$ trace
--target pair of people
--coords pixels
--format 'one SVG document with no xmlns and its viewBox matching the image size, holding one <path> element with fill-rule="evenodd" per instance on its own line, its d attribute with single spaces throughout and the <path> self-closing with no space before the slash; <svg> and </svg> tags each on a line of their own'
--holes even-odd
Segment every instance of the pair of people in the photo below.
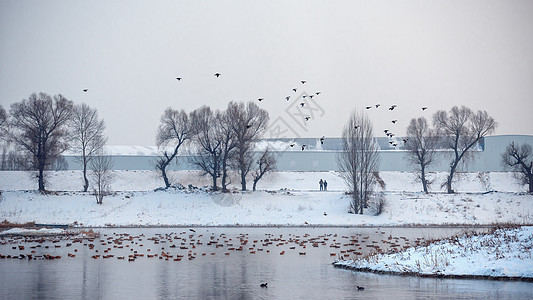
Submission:
<svg viewBox="0 0 533 300">
<path fill-rule="evenodd" d="M 319 183 L 320 187 L 320 191 L 327 191 L 327 181 L 325 180 L 320 179 Z"/>
</svg>

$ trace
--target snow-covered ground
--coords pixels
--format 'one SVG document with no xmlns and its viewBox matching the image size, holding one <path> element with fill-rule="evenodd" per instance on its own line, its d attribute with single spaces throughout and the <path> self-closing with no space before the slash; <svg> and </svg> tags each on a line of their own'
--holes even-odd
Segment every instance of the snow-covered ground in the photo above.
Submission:
<svg viewBox="0 0 533 300">
<path fill-rule="evenodd" d="M 214 193 L 199 189 L 171 189 L 164 191 L 153 191 L 163 184 L 155 171 L 115 171 L 117 179 L 113 184 L 114 194 L 105 198 L 103 205 L 98 205 L 90 193 L 77 192 L 82 184 L 80 171 L 50 172 L 47 178 L 47 188 L 55 192 L 45 195 L 36 192 L 35 179 L 28 172 L 0 172 L 0 219 L 18 223 L 33 222 L 51 224 L 76 224 L 84 226 L 133 226 L 140 225 L 167 226 L 281 225 L 300 226 L 313 225 L 358 226 L 439 225 L 462 224 L 488 225 L 498 223 L 533 224 L 533 196 L 522 192 L 524 187 L 516 184 L 510 173 L 476 173 L 460 174 L 460 180 L 453 186 L 458 193 L 453 195 L 437 192 L 426 195 L 420 192 L 420 186 L 413 173 L 380 172 L 386 187 L 378 189 L 386 200 L 385 212 L 375 217 L 369 209 L 364 215 L 348 214 L 349 201 L 343 181 L 336 172 L 278 172 L 271 174 L 258 184 L 258 192 L 248 192 Z M 170 173 L 173 182 L 179 182 L 185 186 L 192 185 L 201 187 L 209 184 L 208 178 L 202 177 L 196 171 L 175 171 Z M 318 182 L 321 178 L 329 182 L 327 192 L 318 192 Z M 431 174 L 436 182 L 442 182 L 447 175 L 443 173 Z M 443 190 L 435 183 L 434 190 Z"/>
<path fill-rule="evenodd" d="M 63 229 L 57 228 L 42 228 L 38 229 L 28 228 L 12 228 L 7 230 L 0 232 L 0 236 L 3 235 L 15 235 L 36 236 L 58 235 L 62 235 L 67 233 L 67 231 Z"/>
<path fill-rule="evenodd" d="M 475 235 L 467 235 L 460 237 L 454 237 L 432 243 L 426 246 L 412 247 L 399 253 L 387 254 L 373 254 L 346 261 L 336 261 L 335 265 L 358 270 L 367 270 L 379 272 L 388 272 L 392 273 L 449 276 L 466 276 L 533 278 L 533 227 L 522 227 L 520 228 L 500 228 L 489 234 Z"/>
</svg>

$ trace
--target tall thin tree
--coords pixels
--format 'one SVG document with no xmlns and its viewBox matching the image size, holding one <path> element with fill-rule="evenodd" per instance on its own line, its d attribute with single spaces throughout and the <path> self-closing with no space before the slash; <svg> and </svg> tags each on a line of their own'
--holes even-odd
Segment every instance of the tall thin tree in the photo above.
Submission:
<svg viewBox="0 0 533 300">
<path fill-rule="evenodd" d="M 222 140 L 219 127 L 217 125 L 216 116 L 208 106 L 203 106 L 191 112 L 191 125 L 195 133 L 193 140 L 195 148 L 195 151 L 191 157 L 192 163 L 198 166 L 206 174 L 210 175 L 212 180 L 212 190 L 218 191 L 217 180 L 220 176 L 221 168 L 222 144 Z"/>
<path fill-rule="evenodd" d="M 262 153 L 256 161 L 257 169 L 253 170 L 251 174 L 252 174 L 253 184 L 253 191 L 255 191 L 257 184 L 263 177 L 266 173 L 271 172 L 276 169 L 277 161 L 276 157 L 272 151 L 267 147 Z"/>
<path fill-rule="evenodd" d="M 30 156 L 32 168 L 38 172 L 38 190 L 45 191 L 44 171 L 54 162 L 56 158 L 68 148 L 67 138 L 68 132 L 67 127 L 67 123 L 70 119 L 73 106 L 72 102 L 59 94 L 52 97 L 44 93 L 33 93 L 28 99 L 24 99 L 20 102 L 12 104 L 10 110 L 10 124 L 13 129 L 10 134 L 11 139 L 21 151 L 27 152 Z"/>
<path fill-rule="evenodd" d="M 221 183 L 223 191 L 227 191 L 227 186 L 229 183 L 229 170 L 231 166 L 231 162 L 235 154 L 235 149 L 237 145 L 236 137 L 235 133 L 232 128 L 232 123 L 233 121 L 230 117 L 226 110 L 216 114 L 216 118 L 219 130 L 219 135 L 221 139 Z"/>
<path fill-rule="evenodd" d="M 7 118 L 7 114 L 5 110 L 1 104 L 0 106 L 0 142 L 8 140 L 7 139 Z"/>
<path fill-rule="evenodd" d="M 98 114 L 97 110 L 84 103 L 73 106 L 73 109 L 70 124 L 72 134 L 70 136 L 72 140 L 71 149 L 78 155 L 77 158 L 81 163 L 83 168 L 83 191 L 87 192 L 89 185 L 89 181 L 87 175 L 88 164 L 102 148 L 105 144 L 107 140 L 104 134 L 105 126 L 104 121 L 98 118 Z"/>
<path fill-rule="evenodd" d="M 176 159 L 176 157 L 181 146 L 190 139 L 193 134 L 189 116 L 185 112 L 184 110 L 179 111 L 171 108 L 167 108 L 161 117 L 160 122 L 161 122 L 157 130 L 156 143 L 159 148 L 161 153 L 156 160 L 156 168 L 161 172 L 165 185 L 167 188 L 171 185 L 166 172 L 166 169 L 171 162 Z"/>
<path fill-rule="evenodd" d="M 532 149 L 531 145 L 527 144 L 518 145 L 513 142 L 508 145 L 505 152 L 501 154 L 502 160 L 502 164 L 506 167 L 508 167 L 515 172 L 516 172 L 516 176 L 519 182 L 528 186 L 529 193 L 533 193 L 533 158 Z"/>
<path fill-rule="evenodd" d="M 241 188 L 243 191 L 247 189 L 246 182 L 246 177 L 252 166 L 254 159 L 253 155 L 254 143 L 267 128 L 269 120 L 269 115 L 267 111 L 261 108 L 250 100 L 247 104 L 230 102 L 228 105 L 227 110 L 229 117 L 232 121 L 232 126 L 236 139 L 236 147 L 235 164 L 241 180 Z"/>
<path fill-rule="evenodd" d="M 443 138 L 444 146 L 453 150 L 453 156 L 451 161 L 449 174 L 446 181 L 447 193 L 454 193 L 452 187 L 453 177 L 461 161 L 470 154 L 474 146 L 485 136 L 493 133 L 497 125 L 496 121 L 485 111 L 477 111 L 475 114 L 470 108 L 463 106 L 459 107 L 455 106 L 448 112 L 441 110 L 436 112 L 433 116 L 433 123 L 439 134 Z"/>
<path fill-rule="evenodd" d="M 427 121 L 425 117 L 413 118 L 407 128 L 407 132 L 408 140 L 404 143 L 407 150 L 406 155 L 411 163 L 417 166 L 418 176 L 422 183 L 423 189 L 425 193 L 428 193 L 428 182 L 426 175 L 427 168 L 434 160 L 436 152 L 438 138 L 434 130 L 430 128 Z"/>
<path fill-rule="evenodd" d="M 113 165 L 110 156 L 106 154 L 101 147 L 94 156 L 90 163 L 91 170 L 90 172 L 90 176 L 92 179 L 94 184 L 93 191 L 93 195 L 95 196 L 97 204 L 102 204 L 104 197 L 111 193 L 111 184 L 115 178 L 114 174 L 112 171 Z"/>
<path fill-rule="evenodd" d="M 352 198 L 350 204 L 350 212 L 362 214 L 364 208 L 368 207 L 368 201 L 373 192 L 376 181 L 374 174 L 378 169 L 380 161 L 378 153 L 378 146 L 373 135 L 373 130 L 372 123 L 364 112 L 358 112 L 357 110 L 352 113 L 348 122 L 345 126 L 342 135 L 343 152 L 341 152 L 338 158 L 338 163 L 341 174 L 348 187 Z"/>
</svg>

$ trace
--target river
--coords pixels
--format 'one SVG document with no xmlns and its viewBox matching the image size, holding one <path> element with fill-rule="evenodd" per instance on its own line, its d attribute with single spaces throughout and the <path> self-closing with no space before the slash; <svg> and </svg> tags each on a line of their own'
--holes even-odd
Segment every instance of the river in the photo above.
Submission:
<svg viewBox="0 0 533 300">
<path fill-rule="evenodd" d="M 352 271 L 333 267 L 332 263 L 335 258 L 347 258 L 380 248 L 385 251 L 433 238 L 447 237 L 460 232 L 462 228 L 331 228 L 290 227 L 272 228 L 217 228 L 115 228 L 93 229 L 101 235 L 93 240 L 74 240 L 70 238 L 48 238 L 44 240 L 4 237 L 0 246 L 0 254 L 14 256 L 31 254 L 33 258 L 46 255 L 62 257 L 55 259 L 0 259 L 0 299 L 296 299 L 533 299 L 533 283 L 481 280 L 423 278 L 407 276 L 382 275 Z M 267 287 L 261 287 L 260 283 L 267 283 Z M 358 290 L 356 286 L 362 286 L 365 290 Z"/>
</svg>

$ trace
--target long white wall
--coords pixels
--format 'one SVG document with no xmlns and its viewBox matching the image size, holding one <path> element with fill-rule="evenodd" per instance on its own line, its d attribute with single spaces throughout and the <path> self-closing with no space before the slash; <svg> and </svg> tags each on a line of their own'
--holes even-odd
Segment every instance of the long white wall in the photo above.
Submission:
<svg viewBox="0 0 533 300">
<path fill-rule="evenodd" d="M 487 137 L 483 139 L 481 150 L 472 152 L 473 154 L 461 167 L 461 171 L 474 172 L 505 171 L 501 163 L 501 155 L 512 141 L 518 144 L 530 144 L 533 148 L 533 136 L 525 135 L 502 135 Z M 292 149 L 285 151 L 274 151 L 278 158 L 277 169 L 284 171 L 325 171 L 338 170 L 337 160 L 340 150 L 307 150 Z M 405 150 L 379 150 L 381 161 L 379 171 L 414 171 L 414 166 L 408 162 Z M 153 170 L 156 156 L 125 155 L 113 155 L 114 170 Z M 429 167 L 428 171 L 447 171 L 451 162 L 452 152 L 448 151 L 439 151 L 434 163 Z M 198 168 L 191 164 L 188 156 L 178 156 L 178 165 L 174 164 L 169 166 L 169 170 L 194 170 Z M 79 162 L 72 156 L 66 157 L 70 169 L 77 170 L 81 169 Z"/>
</svg>

